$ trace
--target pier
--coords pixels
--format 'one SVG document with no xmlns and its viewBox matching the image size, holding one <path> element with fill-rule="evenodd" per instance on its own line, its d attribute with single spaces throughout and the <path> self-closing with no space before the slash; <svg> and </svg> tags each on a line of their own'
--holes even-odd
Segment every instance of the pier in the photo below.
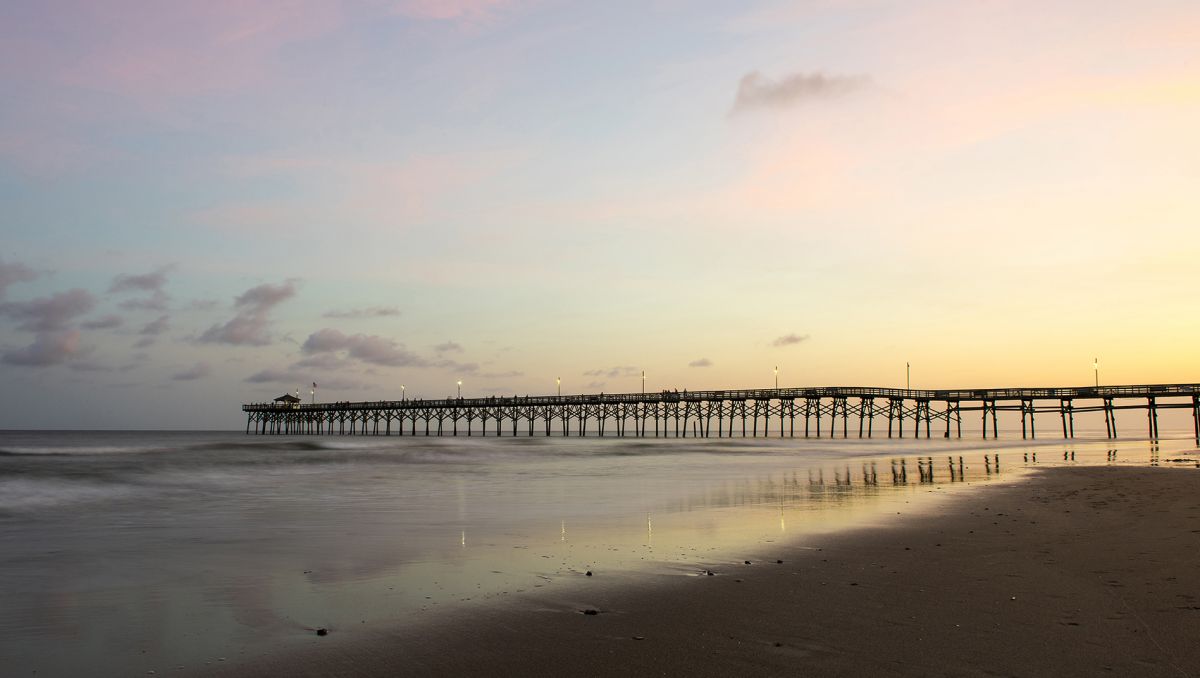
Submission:
<svg viewBox="0 0 1200 678">
<path fill-rule="evenodd" d="M 1165 409 L 1190 409 L 1198 443 L 1200 439 L 1200 383 L 1085 387 L 924 390 L 865 387 L 817 387 L 702 391 L 665 391 L 637 393 L 430 399 L 302 404 L 288 395 L 270 403 L 245 404 L 241 407 L 247 414 L 246 433 L 290 435 L 528 436 L 703 437 L 879 437 L 947 437 L 962 438 L 964 422 L 986 439 L 998 437 L 998 412 L 1020 412 L 1023 439 L 1036 439 L 1038 415 L 1053 435 L 1074 439 L 1076 416 L 1088 413 L 1103 413 L 1107 438 L 1117 438 L 1117 410 L 1145 410 L 1147 437 L 1157 440 L 1159 412 Z"/>
</svg>

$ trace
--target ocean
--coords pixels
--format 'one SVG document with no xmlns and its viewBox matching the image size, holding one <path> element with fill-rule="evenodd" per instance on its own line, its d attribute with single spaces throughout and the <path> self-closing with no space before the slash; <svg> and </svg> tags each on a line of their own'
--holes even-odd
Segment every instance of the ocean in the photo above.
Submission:
<svg viewBox="0 0 1200 678">
<path fill-rule="evenodd" d="M 745 558 L 769 557 L 772 543 L 805 541 L 831 531 L 882 523 L 897 513 L 921 512 L 924 498 L 999 480 L 1017 480 L 1032 467 L 1056 464 L 1196 464 L 1195 443 L 1183 430 L 1167 441 L 1057 441 L 750 439 L 481 438 L 258 436 L 219 432 L 8 432 L 0 432 L 0 671 L 4 675 L 127 675 L 201 667 L 277 650 L 323 629 L 346 634 L 363 624 L 414 623 L 475 605 L 499 604 L 534 588 L 575 586 L 589 571 L 599 578 L 649 572 L 665 576 L 693 576 Z"/>
</svg>

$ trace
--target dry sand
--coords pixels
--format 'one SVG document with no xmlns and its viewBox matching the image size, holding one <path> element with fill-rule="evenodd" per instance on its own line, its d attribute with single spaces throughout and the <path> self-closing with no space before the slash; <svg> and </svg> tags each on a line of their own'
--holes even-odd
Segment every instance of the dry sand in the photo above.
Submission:
<svg viewBox="0 0 1200 678">
<path fill-rule="evenodd" d="M 1200 471 L 1193 469 L 1110 467 L 1047 468 L 1022 481 L 989 485 L 942 499 L 942 515 L 900 516 L 894 524 L 817 538 L 748 556 L 752 563 L 707 563 L 716 576 L 647 575 L 615 577 L 602 572 L 569 586 L 511 596 L 504 605 L 472 608 L 433 624 L 399 623 L 391 629 L 335 630 L 271 659 L 220 668 L 228 675 L 760 676 L 765 675 L 869 676 L 887 675 L 1148 676 L 1200 676 Z"/>
</svg>

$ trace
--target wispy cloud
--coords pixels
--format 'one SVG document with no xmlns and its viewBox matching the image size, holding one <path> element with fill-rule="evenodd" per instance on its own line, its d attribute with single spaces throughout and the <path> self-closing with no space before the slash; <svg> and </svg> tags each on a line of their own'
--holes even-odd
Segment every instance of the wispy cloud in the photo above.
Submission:
<svg viewBox="0 0 1200 678">
<path fill-rule="evenodd" d="M 226 323 L 213 325 L 200 336 L 199 341 L 203 343 L 221 343 L 233 345 L 261 346 L 271 343 L 272 339 L 270 332 L 270 312 L 277 306 L 296 295 L 296 280 L 288 280 L 278 285 L 264 284 L 251 288 L 235 299 L 234 307 L 237 311 L 236 315 Z"/>
<path fill-rule="evenodd" d="M 120 316 L 109 314 L 81 323 L 81 328 L 90 330 L 111 329 L 117 328 L 123 325 L 124 321 Z"/>
<path fill-rule="evenodd" d="M 140 331 L 140 335 L 151 336 L 156 336 L 160 335 L 169 329 L 169 316 L 163 315 L 145 325 Z"/>
<path fill-rule="evenodd" d="M 778 337 L 774 340 L 771 345 L 776 347 L 780 347 L 798 344 L 809 340 L 810 336 L 806 334 L 804 335 L 800 335 L 793 333 L 792 333 Z"/>
<path fill-rule="evenodd" d="M 433 363 L 432 366 L 438 368 L 461 374 L 472 374 L 477 373 L 479 367 L 478 363 L 471 362 L 465 363 L 461 363 L 453 360 L 443 359 Z"/>
<path fill-rule="evenodd" d="M 78 317 L 91 311 L 96 303 L 95 298 L 85 290 L 77 288 L 50 296 L 22 302 L 12 302 L 0 303 L 0 315 L 5 315 L 19 322 L 18 329 L 29 331 L 44 332 L 61 330 Z"/>
<path fill-rule="evenodd" d="M 402 345 L 390 339 L 376 335 L 355 334 L 348 335 L 334 328 L 325 328 L 310 335 L 300 349 L 307 354 L 315 354 L 345 351 L 349 357 L 363 362 L 385 366 L 429 366 L 428 361 L 409 351 Z"/>
<path fill-rule="evenodd" d="M 137 299 L 131 299 L 121 302 L 120 307 L 129 310 L 145 310 L 162 311 L 166 310 L 170 299 L 164 289 L 168 279 L 168 273 L 172 270 L 173 266 L 164 266 L 149 273 L 143 274 L 121 274 L 113 278 L 109 288 L 109 293 L 146 292 L 149 296 Z"/>
<path fill-rule="evenodd" d="M 348 367 L 350 362 L 349 359 L 340 357 L 334 353 L 321 353 L 308 356 L 290 365 L 292 369 L 318 369 L 327 370 L 342 369 Z"/>
<path fill-rule="evenodd" d="M 146 274 L 122 274 L 115 276 L 109 287 L 109 293 L 115 293 L 129 291 L 143 291 L 152 292 L 162 289 L 166 282 L 170 267 L 163 267 Z"/>
<path fill-rule="evenodd" d="M 183 307 L 183 311 L 208 311 L 216 309 L 219 305 L 218 301 L 210 299 L 202 299 L 200 300 L 193 300 Z"/>
<path fill-rule="evenodd" d="M 864 76 L 827 75 L 820 72 L 790 74 L 777 81 L 770 80 L 756 70 L 743 75 L 739 83 L 734 103 L 730 112 L 734 114 L 759 109 L 789 107 L 808 101 L 839 97 L 863 89 L 870 80 Z"/>
<path fill-rule="evenodd" d="M 12 285 L 17 283 L 31 281 L 37 278 L 38 274 L 27 266 L 18 262 L 6 262 L 0 259 L 0 299 L 4 298 L 7 288 Z"/>
<path fill-rule="evenodd" d="M 323 317 L 334 319 L 351 319 L 400 316 L 400 310 L 395 307 L 369 307 L 361 309 L 331 310 L 323 314 Z"/>
<path fill-rule="evenodd" d="M 292 368 L 266 368 L 247 377 L 244 381 L 248 383 L 259 384 L 285 384 L 289 386 L 313 383 L 312 373 Z M 334 377 L 323 377 L 316 380 L 319 384 L 319 391 L 330 391 L 361 390 L 369 388 L 368 384 L 358 381 Z"/>
<path fill-rule="evenodd" d="M 306 380 L 307 375 L 289 369 L 273 368 L 266 368 L 247 377 L 245 381 L 249 383 L 295 383 Z"/>
<path fill-rule="evenodd" d="M 200 379 L 211 375 L 211 367 L 207 362 L 199 361 L 192 367 L 186 370 L 174 374 L 171 378 L 177 381 L 188 381 Z"/>
<path fill-rule="evenodd" d="M 709 367 L 713 365 L 713 363 L 710 359 L 706 358 L 699 358 L 688 363 L 688 367 L 698 368 Z"/>
<path fill-rule="evenodd" d="M 0 362 L 12 365 L 41 367 L 60 364 L 81 353 L 80 334 L 79 330 L 39 332 L 31 344 L 22 348 L 7 351 L 0 355 Z"/>
<path fill-rule="evenodd" d="M 611 368 L 600 368 L 586 371 L 581 374 L 584 376 L 615 378 L 636 376 L 640 374 L 639 368 L 631 366 L 615 366 Z"/>
<path fill-rule="evenodd" d="M 461 353 L 465 349 L 459 344 L 452 341 L 448 341 L 434 346 L 433 349 L 436 353 L 441 354 L 451 352 L 456 352 Z"/>
<path fill-rule="evenodd" d="M 488 372 L 480 373 L 478 376 L 482 378 L 514 378 L 524 376 L 524 372 L 513 370 L 512 371 L 500 372 Z"/>
<path fill-rule="evenodd" d="M 169 315 L 163 315 L 143 326 L 139 333 L 141 337 L 134 345 L 135 348 L 146 348 L 154 344 L 158 337 L 169 329 Z"/>
</svg>

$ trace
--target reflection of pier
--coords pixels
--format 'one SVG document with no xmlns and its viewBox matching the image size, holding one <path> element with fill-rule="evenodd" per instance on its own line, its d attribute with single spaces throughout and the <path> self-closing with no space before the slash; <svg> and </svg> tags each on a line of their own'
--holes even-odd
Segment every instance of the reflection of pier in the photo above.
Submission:
<svg viewBox="0 0 1200 678">
<path fill-rule="evenodd" d="M 1004 411 L 1021 412 L 1022 438 L 1036 438 L 1035 414 L 1058 415 L 1063 438 L 1074 438 L 1076 414 L 1103 412 L 1107 437 L 1117 438 L 1116 411 L 1134 409 L 1146 411 L 1148 437 L 1158 439 L 1158 412 L 1163 409 L 1190 409 L 1200 442 L 1200 384 L 1175 384 L 1090 387 L 930 390 L 847 387 L 797 388 L 619 394 L 469 398 L 304 404 L 289 402 L 246 404 L 242 408 L 248 415 L 246 433 L 270 434 L 417 435 L 588 435 L 627 437 L 851 437 L 852 425 L 858 438 L 874 436 L 876 423 L 887 428 L 887 437 L 931 437 L 935 426 L 942 437 L 961 437 L 963 414 L 979 413 L 983 438 L 998 436 L 997 414 Z"/>
</svg>

